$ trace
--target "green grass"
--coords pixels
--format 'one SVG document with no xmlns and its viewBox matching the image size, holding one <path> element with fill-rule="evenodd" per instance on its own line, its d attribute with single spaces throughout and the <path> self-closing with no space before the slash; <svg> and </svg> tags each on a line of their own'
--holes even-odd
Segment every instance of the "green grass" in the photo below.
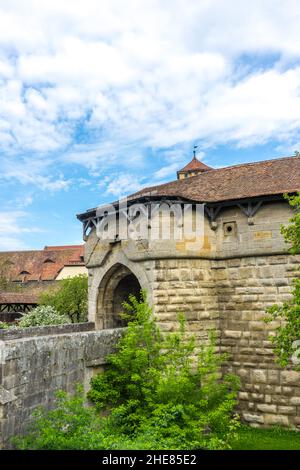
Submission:
<svg viewBox="0 0 300 470">
<path fill-rule="evenodd" d="M 261 429 L 251 428 L 247 426 L 242 426 L 238 433 L 240 438 L 232 445 L 233 450 L 300 450 L 300 433 L 292 430 L 288 430 L 281 428 Z"/>
</svg>

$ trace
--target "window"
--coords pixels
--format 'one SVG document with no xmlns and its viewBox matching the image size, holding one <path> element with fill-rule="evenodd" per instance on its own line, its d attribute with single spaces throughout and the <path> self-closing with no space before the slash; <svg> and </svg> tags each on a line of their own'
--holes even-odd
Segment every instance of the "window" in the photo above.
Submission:
<svg viewBox="0 0 300 470">
<path fill-rule="evenodd" d="M 228 237 L 231 236 L 235 236 L 237 231 L 237 227 L 236 222 L 226 222 L 223 224 L 223 228 L 224 236 Z"/>
</svg>

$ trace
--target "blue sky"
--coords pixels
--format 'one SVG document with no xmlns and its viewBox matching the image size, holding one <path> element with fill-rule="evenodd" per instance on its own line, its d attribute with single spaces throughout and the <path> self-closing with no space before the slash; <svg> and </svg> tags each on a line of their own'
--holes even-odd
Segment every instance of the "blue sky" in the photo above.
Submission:
<svg viewBox="0 0 300 470">
<path fill-rule="evenodd" d="M 0 250 L 41 248 L 45 245 L 81 243 L 81 227 L 75 214 L 131 193 L 143 186 L 161 183 L 175 178 L 177 171 L 190 160 L 194 143 L 198 145 L 199 158 L 209 165 L 217 167 L 290 155 L 300 147 L 300 9 L 298 0 L 206 0 L 126 0 L 58 0 L 0 0 Z"/>
</svg>

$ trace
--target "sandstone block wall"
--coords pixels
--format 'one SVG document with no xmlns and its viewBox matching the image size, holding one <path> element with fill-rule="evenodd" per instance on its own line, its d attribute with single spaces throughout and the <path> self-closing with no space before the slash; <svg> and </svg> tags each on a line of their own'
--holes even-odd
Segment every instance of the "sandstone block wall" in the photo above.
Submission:
<svg viewBox="0 0 300 470">
<path fill-rule="evenodd" d="M 229 358 L 226 369 L 238 375 L 241 380 L 241 391 L 239 395 L 239 407 L 242 416 L 245 421 L 254 425 L 289 425 L 295 427 L 300 426 L 300 373 L 290 369 L 283 369 L 275 362 L 270 337 L 281 323 L 274 321 L 266 325 L 262 320 L 266 315 L 266 308 L 275 303 L 280 303 L 290 299 L 292 281 L 299 273 L 300 256 L 282 255 L 226 260 L 212 263 L 212 270 L 215 274 L 216 285 L 220 317 L 221 351 L 229 353 Z"/>
<path fill-rule="evenodd" d="M 249 219 L 244 214 L 238 207 L 228 208 L 221 211 L 220 215 L 217 219 L 217 228 L 215 232 L 215 253 L 217 258 L 253 256 L 263 256 L 266 254 L 274 254 L 285 253 L 288 248 L 284 241 L 280 231 L 281 224 L 286 225 L 292 215 L 292 211 L 287 202 L 275 202 L 263 204 L 253 218 Z M 233 223 L 234 230 L 228 234 L 226 231 L 226 224 Z"/>
<path fill-rule="evenodd" d="M 207 330 L 212 329 L 219 331 L 219 322 L 218 301 L 216 287 L 214 279 L 214 274 L 210 267 L 211 262 L 209 260 L 185 259 L 177 259 L 169 260 L 165 260 L 155 261 L 153 289 L 153 309 L 159 325 L 163 331 L 174 331 L 178 326 L 176 320 L 179 313 L 184 313 L 186 317 L 188 330 L 195 334 L 197 338 L 207 337 Z"/>
<path fill-rule="evenodd" d="M 105 279 L 116 265 L 125 267 L 135 275 L 142 288 L 147 290 L 157 321 L 164 331 L 176 330 L 178 313 L 182 312 L 186 314 L 188 328 L 199 340 L 207 338 L 207 331 L 214 328 L 218 333 L 220 349 L 230 354 L 226 369 L 237 374 L 241 377 L 240 408 L 243 419 L 254 426 L 277 424 L 300 426 L 300 374 L 292 370 L 283 370 L 276 364 L 269 337 L 276 328 L 276 322 L 265 324 L 263 320 L 267 306 L 290 299 L 292 280 L 299 275 L 300 257 L 289 255 L 280 230 L 280 224 L 287 224 L 292 215 L 292 211 L 287 202 L 280 200 L 263 203 L 253 217 L 249 218 L 241 206 L 223 207 L 212 225 L 205 217 L 203 243 L 195 243 L 192 250 L 190 240 L 153 240 L 149 239 L 125 240 L 114 243 L 98 240 L 94 229 L 89 236 L 86 245 L 86 260 L 89 271 L 89 319 L 96 322 L 97 327 L 102 324 L 97 320 L 105 304 L 107 289 Z M 151 221 L 151 226 L 165 223 L 156 219 Z M 99 291 L 104 299 L 99 304 Z M 232 230 L 227 230 L 229 224 Z"/>
<path fill-rule="evenodd" d="M 255 426 L 281 425 L 296 427 L 300 426 L 300 373 L 288 368 L 283 370 L 275 361 L 270 337 L 281 323 L 274 321 L 268 324 L 263 321 L 268 306 L 291 299 L 292 282 L 299 274 L 300 256 L 278 255 L 236 258 L 220 260 L 170 259 L 155 261 L 153 291 L 153 305 L 154 313 L 163 331 L 174 331 L 177 327 L 176 318 L 180 312 L 186 313 L 187 327 L 200 341 L 206 339 L 208 330 L 215 329 L 219 337 L 220 351 L 228 353 L 228 359 L 223 372 L 231 372 L 238 375 L 242 381 L 239 396 L 239 410 L 244 421 Z"/>
<path fill-rule="evenodd" d="M 32 411 L 39 405 L 51 407 L 54 401 L 56 391 L 61 389 L 73 393 L 77 383 L 84 384 L 87 390 L 92 375 L 105 364 L 106 356 L 113 351 L 115 344 L 121 333 L 119 329 L 93 331 L 93 325 L 82 324 L 54 327 L 40 327 L 25 329 L 21 332 L 1 331 L 0 343 L 0 448 L 9 448 L 9 437 L 24 431 L 29 422 Z"/>
</svg>

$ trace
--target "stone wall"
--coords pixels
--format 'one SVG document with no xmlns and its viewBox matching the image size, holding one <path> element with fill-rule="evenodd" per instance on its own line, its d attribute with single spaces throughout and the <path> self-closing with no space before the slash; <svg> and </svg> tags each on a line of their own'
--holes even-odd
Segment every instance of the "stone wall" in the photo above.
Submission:
<svg viewBox="0 0 300 470">
<path fill-rule="evenodd" d="M 295 427 L 300 426 L 300 373 L 287 369 L 283 369 L 275 363 L 270 337 L 281 323 L 274 321 L 265 325 L 263 319 L 266 315 L 266 308 L 275 303 L 280 303 L 289 299 L 292 281 L 299 273 L 300 256 L 282 255 L 280 256 L 265 256 L 216 261 L 212 263 L 218 298 L 218 309 L 220 317 L 221 350 L 230 354 L 226 369 L 238 375 L 241 380 L 241 391 L 239 395 L 239 409 L 244 420 L 254 425 L 289 425 Z"/>
<path fill-rule="evenodd" d="M 153 271 L 154 276 L 153 291 L 153 309 L 159 325 L 163 331 L 174 331 L 178 326 L 176 319 L 179 313 L 184 313 L 186 317 L 188 330 L 196 335 L 197 338 L 207 337 L 207 330 L 212 329 L 219 330 L 219 320 L 218 301 L 216 287 L 214 279 L 214 273 L 211 269 L 211 263 L 209 260 L 193 259 L 179 259 L 169 260 L 155 260 L 155 265 Z"/>
<path fill-rule="evenodd" d="M 107 299 L 114 295 L 111 288 L 122 276 L 122 272 L 134 274 L 142 288 L 146 290 L 155 315 L 162 330 L 171 331 L 177 328 L 176 318 L 181 311 L 186 314 L 188 328 L 200 340 L 207 338 L 207 331 L 213 328 L 218 332 L 220 349 L 230 355 L 225 369 L 239 375 L 241 379 L 240 408 L 243 419 L 253 425 L 278 424 L 300 426 L 300 374 L 291 370 L 283 370 L 276 364 L 269 338 L 278 325 L 275 321 L 267 325 L 262 320 L 269 305 L 282 302 L 290 298 L 292 282 L 299 274 L 300 257 L 289 255 L 279 225 L 288 223 L 293 211 L 284 200 L 264 203 L 253 217 L 248 218 L 240 207 L 228 207 L 221 210 L 212 226 L 205 217 L 203 241 L 197 240 L 192 249 L 189 240 L 154 240 L 150 238 L 138 240 L 124 240 L 113 243 L 98 240 L 94 229 L 89 236 L 86 245 L 86 260 L 89 273 L 89 310 L 90 320 L 96 323 L 97 328 L 105 328 L 105 322 L 101 321 L 101 316 L 106 308 L 106 317 L 110 316 Z M 157 218 L 151 221 L 151 227 L 165 223 Z M 227 230 L 229 224 L 232 230 Z"/>
<path fill-rule="evenodd" d="M 254 425 L 266 426 L 275 424 L 296 427 L 300 426 L 300 373 L 287 368 L 283 370 L 275 361 L 270 337 L 281 323 L 273 321 L 267 324 L 263 321 L 268 306 L 290 300 L 292 282 L 299 274 L 300 256 L 280 255 L 239 257 L 221 260 L 181 259 L 155 261 L 153 291 L 153 310 L 160 326 L 164 331 L 174 331 L 177 327 L 176 318 L 181 311 L 186 314 L 188 330 L 194 333 L 198 340 L 206 340 L 208 330 L 215 329 L 219 337 L 220 351 L 228 353 L 228 359 L 223 372 L 232 372 L 241 378 L 241 390 L 239 394 L 239 410 L 244 421 Z"/>
<path fill-rule="evenodd" d="M 106 356 L 112 351 L 122 329 L 102 329 L 111 325 L 110 318 L 115 290 L 125 276 L 134 275 L 141 288 L 148 291 L 148 297 L 160 327 L 165 331 L 171 331 L 177 328 L 176 318 L 180 312 L 186 313 L 188 331 L 195 334 L 199 341 L 206 339 L 208 330 L 215 329 L 218 334 L 220 350 L 227 352 L 229 357 L 224 370 L 233 372 L 240 376 L 241 382 L 239 409 L 244 420 L 254 426 L 266 426 L 275 424 L 300 426 L 300 373 L 289 369 L 283 370 L 276 364 L 269 337 L 279 325 L 275 322 L 266 325 L 263 320 L 267 306 L 289 300 L 293 278 L 299 275 L 300 256 L 288 255 L 280 231 L 280 223 L 287 223 L 291 215 L 291 210 L 285 201 L 263 205 L 251 220 L 238 208 L 223 209 L 212 227 L 205 218 L 204 239 L 192 248 L 188 240 L 127 240 L 115 242 L 99 241 L 94 231 L 90 234 L 86 246 L 86 261 L 89 273 L 89 318 L 92 323 L 85 324 L 0 331 L 0 446 L 7 448 L 10 436 L 24 431 L 33 410 L 39 405 L 52 406 L 56 390 L 62 389 L 72 393 L 76 383 L 83 383 L 87 389 L 92 375 L 103 367 Z M 226 228 L 229 223 L 233 229 L 227 233 Z"/>
<path fill-rule="evenodd" d="M 92 375 L 102 368 L 105 363 L 107 354 L 111 353 L 121 333 L 121 329 L 95 331 L 92 324 L 79 324 L 54 327 L 40 327 L 0 332 L 0 448 L 9 448 L 9 438 L 25 430 L 33 410 L 40 405 L 51 407 L 53 403 L 56 391 L 61 389 L 73 393 L 77 383 L 84 384 L 87 391 Z"/>
<path fill-rule="evenodd" d="M 215 258 L 235 257 L 256 256 L 263 256 L 266 254 L 277 254 L 286 253 L 287 248 L 280 231 L 281 224 L 286 225 L 292 215 L 292 211 L 287 202 L 282 202 L 278 201 L 263 204 L 253 218 L 248 219 L 238 207 L 223 209 L 217 219 L 217 228 L 215 232 Z M 234 223 L 234 229 L 230 234 L 226 233 L 226 224 Z"/>
</svg>

